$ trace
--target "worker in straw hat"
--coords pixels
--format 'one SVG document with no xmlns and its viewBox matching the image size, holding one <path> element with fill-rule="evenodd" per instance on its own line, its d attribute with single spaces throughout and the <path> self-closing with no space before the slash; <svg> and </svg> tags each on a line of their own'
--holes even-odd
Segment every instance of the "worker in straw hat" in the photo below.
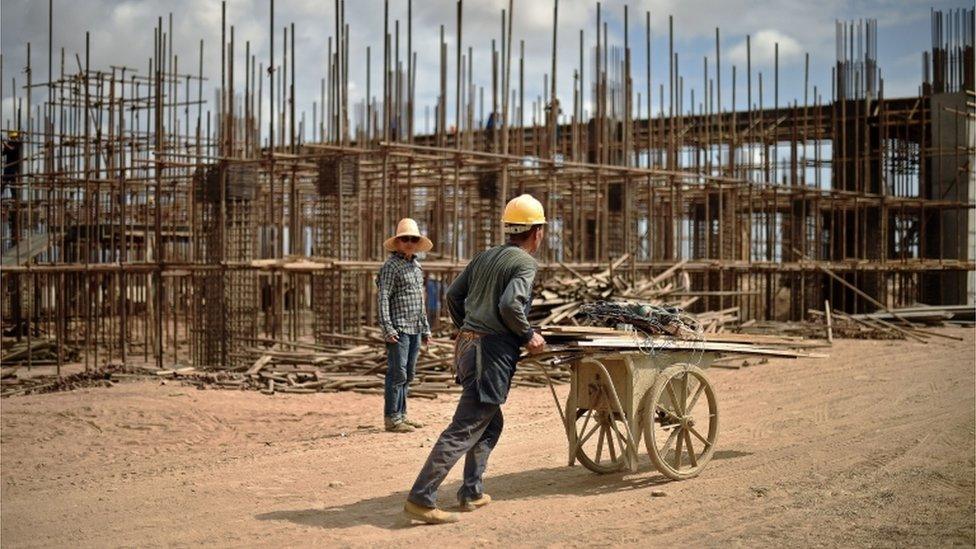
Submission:
<svg viewBox="0 0 976 549">
<path fill-rule="evenodd" d="M 532 329 L 527 319 L 537 264 L 533 257 L 543 241 L 546 220 L 542 204 L 530 195 L 524 194 L 508 202 L 502 219 L 507 237 L 506 244 L 488 249 L 474 257 L 448 289 L 446 302 L 453 322 L 460 332 L 455 343 L 455 362 L 456 380 L 463 388 L 453 419 L 435 443 L 408 496 L 403 512 L 410 519 L 432 524 L 456 522 L 459 514 L 437 509 L 437 490 L 455 463 L 464 455 L 464 481 L 457 494 L 460 511 L 474 511 L 490 503 L 491 497 L 483 491 L 483 477 L 489 456 L 499 439 L 503 425 L 501 406 L 506 400 L 522 346 L 532 353 L 540 352 L 545 346 L 544 338 Z"/>
<path fill-rule="evenodd" d="M 410 432 L 423 426 L 420 422 L 409 419 L 406 414 L 406 400 L 409 384 L 413 377 L 421 343 L 426 346 L 431 335 L 424 302 L 424 277 L 416 253 L 430 251 L 434 245 L 428 238 L 420 234 L 416 220 L 405 218 L 398 223 L 396 234 L 384 242 L 385 249 L 391 253 L 379 271 L 377 278 L 379 322 L 387 347 L 387 370 L 385 378 L 384 403 L 384 423 L 386 431 L 397 432 Z"/>
</svg>

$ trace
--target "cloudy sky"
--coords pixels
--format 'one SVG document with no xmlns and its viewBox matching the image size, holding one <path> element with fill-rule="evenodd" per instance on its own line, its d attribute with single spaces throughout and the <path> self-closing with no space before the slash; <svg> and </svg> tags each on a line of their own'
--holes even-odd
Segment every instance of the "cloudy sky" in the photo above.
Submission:
<svg viewBox="0 0 976 549">
<path fill-rule="evenodd" d="M 737 107 L 744 108 L 745 38 L 752 35 L 753 73 L 761 72 L 766 83 L 764 103 L 772 104 L 773 46 L 780 43 L 780 103 L 803 99 L 804 54 L 809 53 L 811 89 L 815 84 L 826 99 L 830 92 L 830 70 L 835 58 L 835 22 L 875 17 L 878 23 L 878 56 L 887 97 L 916 94 L 921 80 L 921 53 L 930 46 L 930 10 L 966 7 L 964 0 L 919 2 L 911 0 L 745 0 L 680 1 L 650 0 L 628 2 L 608 0 L 601 7 L 610 29 L 610 44 L 623 45 L 623 7 L 629 4 L 635 92 L 645 90 L 645 11 L 651 11 L 652 71 L 656 111 L 658 83 L 667 83 L 667 43 L 668 15 L 674 16 L 675 43 L 687 97 L 694 88 L 697 102 L 701 99 L 704 57 L 709 57 L 710 78 L 714 78 L 715 28 L 721 29 L 723 107 L 730 108 L 732 64 L 738 67 Z M 153 47 L 153 29 L 158 17 L 172 13 L 175 49 L 183 67 L 196 64 L 200 39 L 205 40 L 204 73 L 219 83 L 221 4 L 216 0 L 54 0 L 54 49 L 65 48 L 72 68 L 75 53 L 84 54 L 85 31 L 91 32 L 91 57 L 93 69 L 125 64 L 145 72 Z M 280 61 L 282 29 L 294 21 L 296 29 L 297 111 L 305 111 L 311 126 L 312 102 L 319 99 L 319 81 L 325 75 L 326 43 L 336 27 L 333 0 L 277 0 L 275 5 L 276 55 Z M 0 0 L 4 128 L 11 115 L 12 79 L 16 78 L 19 97 L 24 93 L 27 42 L 31 42 L 35 82 L 47 75 L 48 0 Z M 444 24 L 449 49 L 449 118 L 453 118 L 454 102 L 455 1 L 451 0 L 415 0 L 413 7 L 414 46 L 418 59 L 417 88 L 417 128 L 424 131 L 424 105 L 433 105 L 437 93 L 439 27 Z M 347 20 L 350 26 L 350 95 L 353 102 L 363 99 L 366 78 L 365 49 L 372 47 L 374 96 L 381 87 L 383 0 L 358 0 L 347 2 Z M 515 0 L 515 44 L 524 39 L 526 55 L 526 102 L 542 93 L 543 75 L 551 69 L 552 0 Z M 596 1 L 564 0 L 559 4 L 557 89 L 564 105 L 572 105 L 572 76 L 579 63 L 579 31 L 583 28 L 588 53 L 595 40 Z M 491 88 L 490 42 L 500 34 L 500 13 L 508 0 L 465 0 L 463 8 L 463 47 L 474 47 L 475 83 Z M 234 26 L 238 45 L 236 67 L 243 67 L 243 44 L 250 40 L 252 52 L 267 66 L 269 35 L 269 0 L 228 0 L 227 23 Z M 404 49 L 407 0 L 390 0 L 391 32 L 394 20 L 400 18 Z M 589 52 L 586 69 L 588 82 L 592 71 Z M 205 90 L 204 98 L 213 99 L 213 90 Z"/>
</svg>

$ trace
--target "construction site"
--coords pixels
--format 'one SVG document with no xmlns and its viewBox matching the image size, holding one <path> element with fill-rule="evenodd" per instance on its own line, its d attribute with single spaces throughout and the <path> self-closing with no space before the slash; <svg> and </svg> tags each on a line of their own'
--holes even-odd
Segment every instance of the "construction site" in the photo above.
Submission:
<svg viewBox="0 0 976 549">
<path fill-rule="evenodd" d="M 715 20 L 713 49 L 702 59 L 680 53 L 682 21 L 636 3 L 551 4 L 550 64 L 528 65 L 519 3 L 501 1 L 494 21 L 466 20 L 467 2 L 444 2 L 440 28 L 414 28 L 414 2 L 376 2 L 370 45 L 355 43 L 343 0 L 335 0 L 329 19 L 315 22 L 329 38 L 316 66 L 296 66 L 296 23 L 275 16 L 289 0 L 267 0 L 252 14 L 221 3 L 220 44 L 189 41 L 177 31 L 187 14 L 162 12 L 146 28 L 155 45 L 139 68 L 90 56 L 87 32 L 59 20 L 59 1 L 40 2 L 48 24 L 26 48 L 26 66 L 11 66 L 8 43 L 0 59 L 3 156 L 0 231 L 2 335 L 2 534 L 5 545 L 407 545 L 431 535 L 393 526 L 397 506 L 462 389 L 453 383 L 454 328 L 444 304 L 448 287 L 476 254 L 505 240 L 502 213 L 508 200 L 527 192 L 542 202 L 549 221 L 538 259 L 530 322 L 549 342 L 547 353 L 519 364 L 493 474 L 499 513 L 436 531 L 461 544 L 638 545 L 652 532 L 671 542 L 787 544 L 974 544 L 976 365 L 976 87 L 973 8 L 921 9 L 927 48 L 917 52 L 917 94 L 887 94 L 875 18 L 835 21 L 835 49 L 802 56 L 798 97 L 781 93 L 779 45 L 760 63 L 745 36 L 745 65 L 730 62 L 729 41 Z M 681 476 L 681 436 L 674 471 L 648 445 L 653 470 L 636 450 L 650 421 L 613 386 L 605 390 L 607 461 L 601 437 L 594 456 L 571 412 L 602 406 L 583 400 L 582 364 L 596 356 L 609 387 L 617 354 L 656 359 L 688 348 L 718 391 L 724 426 L 696 456 L 689 433 L 686 450 L 695 468 L 715 458 L 705 473 Z M 422 258 L 426 310 L 433 333 L 409 394 L 429 427 L 391 441 L 378 424 L 387 360 L 378 318 L 377 273 L 389 254 L 383 243 L 406 216 L 435 244 Z M 267 31 L 262 52 L 235 36 L 235 18 L 257 20 Z M 576 8 L 595 15 L 577 34 L 556 34 L 561 15 Z M 312 73 L 320 84 L 318 97 L 297 97 L 296 76 Z M 85 35 L 85 51 L 60 48 L 57 28 Z M 471 42 L 465 33 L 488 24 L 497 29 L 489 44 Z M 416 32 L 439 33 L 439 50 L 416 49 Z M 175 504 L 197 515 L 183 528 L 174 521 Z M 829 61 L 830 74 L 810 74 L 811 56 Z M 570 459 L 601 475 L 565 466 L 564 431 L 570 442 Z M 419 101 L 418 82 L 437 87 L 431 104 Z M 368 462 L 392 454 L 389 469 L 368 469 Z M 717 516 L 711 524 L 680 523 L 695 514 Z M 572 88 L 556 72 L 573 59 Z M 205 51 L 220 51 L 220 65 L 204 67 Z M 548 521 L 538 498 L 562 517 Z"/>
</svg>

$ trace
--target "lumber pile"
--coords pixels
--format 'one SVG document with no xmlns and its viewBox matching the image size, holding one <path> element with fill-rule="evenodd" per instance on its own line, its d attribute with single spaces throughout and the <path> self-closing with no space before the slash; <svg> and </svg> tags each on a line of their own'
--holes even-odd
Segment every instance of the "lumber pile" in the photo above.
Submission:
<svg viewBox="0 0 976 549">
<path fill-rule="evenodd" d="M 667 337 L 680 347 L 686 340 L 700 346 L 701 333 L 711 334 L 717 338 L 738 321 L 738 308 L 704 313 L 696 319 L 681 310 L 699 298 L 691 297 L 679 302 L 677 307 L 664 305 L 670 294 L 689 289 L 688 277 L 681 270 L 686 262 L 680 262 L 654 276 L 634 281 L 624 266 L 632 257 L 628 254 L 619 258 L 602 271 L 587 276 L 566 265 L 562 265 L 567 273 L 544 280 L 533 303 L 532 324 L 544 326 L 543 334 L 551 343 L 548 353 L 523 358 L 513 380 L 513 386 L 542 387 L 549 382 L 562 383 L 570 379 L 568 364 L 584 352 L 591 352 L 602 346 L 617 349 L 635 345 L 635 334 L 615 330 L 618 324 L 630 326 L 641 334 Z M 361 335 L 333 334 L 327 337 L 333 344 L 255 339 L 237 358 L 246 365 L 235 370 L 199 371 L 184 368 L 157 372 L 158 376 L 174 378 L 203 389 L 257 390 L 266 394 L 352 391 L 367 394 L 383 394 L 386 365 L 385 344 L 378 329 L 366 326 Z M 455 384 L 453 372 L 453 342 L 447 336 L 454 328 L 445 322 L 445 330 L 430 340 L 429 348 L 419 356 L 410 396 L 435 399 L 440 394 L 460 393 L 461 388 Z M 735 334 L 725 334 L 726 339 L 708 342 L 724 352 L 742 351 L 757 352 L 767 349 L 770 356 L 801 356 L 799 351 L 757 346 L 755 340 L 734 340 Z"/>
<path fill-rule="evenodd" d="M 885 311 L 878 311 L 873 313 L 850 315 L 854 319 L 883 320 L 896 323 L 906 322 L 924 324 L 930 326 L 941 326 L 948 323 L 968 325 L 976 321 L 976 307 L 968 305 L 916 305 L 916 306 Z"/>
<path fill-rule="evenodd" d="M 856 339 L 910 339 L 927 344 L 932 337 L 962 341 L 962 337 L 930 330 L 926 328 L 942 326 L 948 323 L 971 326 L 973 322 L 974 308 L 967 306 L 917 306 L 910 308 L 890 310 L 886 309 L 866 314 L 849 314 L 835 310 L 831 311 L 828 319 L 827 311 L 807 310 L 808 317 L 830 323 L 831 330 L 837 337 Z"/>
<path fill-rule="evenodd" d="M 877 307 L 877 311 L 871 314 L 869 318 L 858 318 L 835 311 L 835 316 L 839 318 L 852 320 L 860 324 L 877 328 L 879 325 L 893 332 L 898 332 L 906 337 L 927 344 L 927 337 L 939 337 L 957 340 L 963 340 L 958 337 L 920 329 L 915 327 L 912 319 L 888 308 L 882 303 L 858 288 L 826 267 L 818 264 L 817 268 L 868 302 Z M 976 318 L 976 312 L 969 312 L 974 308 L 967 306 L 959 311 L 961 316 L 960 321 L 970 325 Z M 825 319 L 830 333 L 832 319 L 828 301 L 825 305 Z M 931 313 L 937 308 L 924 305 L 921 307 L 925 313 Z M 793 251 L 808 261 L 809 258 L 794 248 Z M 921 312 L 922 311 L 905 311 L 906 313 Z M 940 313 L 949 313 L 945 309 Z M 881 317 L 886 315 L 888 319 Z"/>
<path fill-rule="evenodd" d="M 366 394 L 383 395 L 386 369 L 386 353 L 385 344 L 377 328 L 365 328 L 365 336 L 334 334 L 336 339 L 344 341 L 341 346 L 325 345 L 306 342 L 259 340 L 272 345 L 265 347 L 247 347 L 250 367 L 236 370 L 202 371 L 190 368 L 156 371 L 157 376 L 176 379 L 202 389 L 256 390 L 265 394 L 286 393 L 304 394 L 349 391 Z M 419 355 L 409 395 L 413 397 L 433 399 L 442 394 L 459 394 L 462 388 L 454 382 L 453 363 L 454 342 L 445 338 L 431 338 L 428 349 Z M 546 385 L 546 372 L 537 364 L 519 365 L 513 380 L 513 386 L 537 387 Z M 569 371 L 565 367 L 547 370 L 554 382 L 569 382 Z"/>
<path fill-rule="evenodd" d="M 904 334 L 875 322 L 865 321 L 858 321 L 840 311 L 831 310 L 831 331 L 833 337 L 844 339 L 866 339 L 875 340 L 906 339 Z M 810 332 L 823 332 L 826 321 L 826 317 L 823 311 L 808 310 L 808 316 L 810 322 L 804 324 L 804 329 Z"/>
<path fill-rule="evenodd" d="M 652 308 L 685 310 L 700 299 L 700 295 L 688 295 L 691 291 L 690 277 L 683 269 L 688 260 L 683 260 L 653 276 L 642 274 L 631 280 L 634 273 L 625 266 L 633 257 L 629 254 L 624 254 L 602 271 L 589 275 L 582 274 L 571 266 L 559 263 L 566 273 L 546 278 L 537 290 L 530 319 L 534 325 L 549 326 L 561 325 L 574 326 L 606 325 L 607 318 L 593 318 L 595 304 L 615 303 L 620 305 Z M 704 333 L 722 333 L 739 323 L 739 308 L 734 308 L 697 314 L 696 319 Z M 664 333 L 654 329 L 644 329 L 649 333 Z M 621 315 L 620 322 L 628 323 Z"/>
<path fill-rule="evenodd" d="M 647 305 L 664 305 L 668 295 L 688 287 L 688 279 L 681 270 L 687 261 L 682 261 L 653 277 L 645 277 L 631 283 L 625 275 L 631 272 L 622 267 L 633 258 L 630 254 L 625 254 L 609 265 L 607 269 L 587 276 L 567 264 L 558 263 L 566 273 L 549 277 L 540 284 L 536 299 L 534 299 L 530 320 L 534 325 L 577 325 L 581 323 L 579 316 L 586 304 L 604 301 L 637 301 Z M 699 297 L 690 297 L 675 303 L 683 309 L 696 301 Z"/>
<path fill-rule="evenodd" d="M 0 397 L 58 392 L 93 387 L 111 387 L 125 377 L 131 377 L 139 374 L 133 374 L 120 365 L 108 365 L 104 367 L 59 377 L 55 375 L 17 376 L 21 366 L 5 366 L 0 375 Z"/>
<path fill-rule="evenodd" d="M 738 325 L 739 321 L 739 306 L 717 311 L 710 311 L 697 314 L 696 317 L 702 327 L 702 332 L 706 334 L 716 334 L 724 332 L 726 329 Z"/>
<path fill-rule="evenodd" d="M 54 365 L 58 364 L 59 345 L 55 340 L 46 338 L 42 339 L 32 339 L 29 343 L 26 339 L 11 345 L 3 350 L 0 362 L 5 365 L 27 364 L 29 360 L 32 366 Z M 67 345 L 61 345 L 60 350 L 63 363 L 78 360 L 78 350 Z"/>
</svg>

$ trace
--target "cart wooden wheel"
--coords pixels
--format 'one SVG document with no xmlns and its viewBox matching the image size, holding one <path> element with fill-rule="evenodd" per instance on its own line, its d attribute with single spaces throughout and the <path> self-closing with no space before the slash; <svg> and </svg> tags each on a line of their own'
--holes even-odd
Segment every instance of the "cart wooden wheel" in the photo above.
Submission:
<svg viewBox="0 0 976 549">
<path fill-rule="evenodd" d="M 678 364 L 667 368 L 660 372 L 655 383 L 642 400 L 641 408 L 643 433 L 646 448 L 653 463 L 662 474 L 674 480 L 683 480 L 697 476 L 704 468 L 713 455 L 719 427 L 717 403 L 713 389 L 701 368 L 688 364 Z"/>
<path fill-rule="evenodd" d="M 576 446 L 575 458 L 586 468 L 597 473 L 606 474 L 620 471 L 625 467 L 626 443 L 626 426 L 622 423 L 627 419 L 619 418 L 620 414 L 606 409 L 578 409 L 576 400 L 571 392 L 566 404 L 567 433 L 571 447 Z"/>
</svg>

